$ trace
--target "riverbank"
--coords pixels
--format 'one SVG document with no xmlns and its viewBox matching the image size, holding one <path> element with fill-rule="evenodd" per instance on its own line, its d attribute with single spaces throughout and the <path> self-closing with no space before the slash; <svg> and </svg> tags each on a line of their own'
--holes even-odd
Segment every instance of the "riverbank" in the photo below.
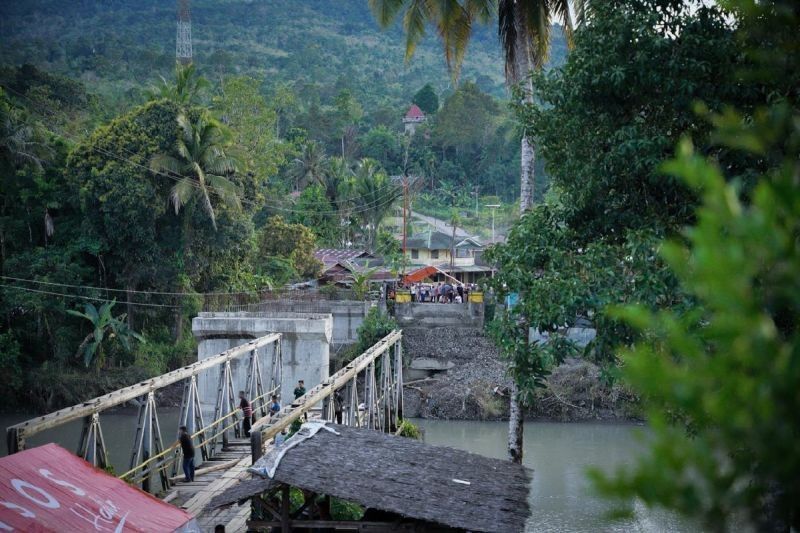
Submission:
<svg viewBox="0 0 800 533">
<path fill-rule="evenodd" d="M 442 367 L 452 366 L 449 370 L 436 372 L 426 379 L 408 381 L 405 390 L 405 412 L 406 416 L 430 419 L 466 420 L 504 420 L 508 418 L 508 390 L 512 383 L 507 374 L 507 365 L 490 339 L 477 329 L 432 328 L 405 333 L 404 350 L 413 358 L 429 358 L 440 362 Z M 548 387 L 537 392 L 535 399 L 526 411 L 526 419 L 565 422 L 600 421 L 640 421 L 641 417 L 638 399 L 618 383 L 609 386 L 603 381 L 600 367 L 585 359 L 569 358 L 548 377 Z"/>
</svg>

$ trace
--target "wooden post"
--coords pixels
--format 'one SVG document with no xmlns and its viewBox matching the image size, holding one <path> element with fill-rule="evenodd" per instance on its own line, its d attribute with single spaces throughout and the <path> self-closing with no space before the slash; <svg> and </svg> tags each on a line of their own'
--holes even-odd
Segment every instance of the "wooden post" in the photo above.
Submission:
<svg viewBox="0 0 800 533">
<path fill-rule="evenodd" d="M 396 410 L 398 422 L 399 423 L 403 421 L 403 368 L 402 347 L 401 340 L 398 340 L 395 344 L 395 363 L 396 381 L 395 386 L 396 388 L 395 392 L 396 396 Z"/>
<path fill-rule="evenodd" d="M 252 430 L 250 436 L 251 448 L 251 464 L 255 464 L 257 460 L 261 458 L 263 454 L 263 442 L 262 433 L 260 429 Z"/>
<path fill-rule="evenodd" d="M 281 527 L 282 533 L 291 533 L 290 520 L 290 489 L 288 485 L 284 485 L 282 488 L 281 515 Z"/>
</svg>

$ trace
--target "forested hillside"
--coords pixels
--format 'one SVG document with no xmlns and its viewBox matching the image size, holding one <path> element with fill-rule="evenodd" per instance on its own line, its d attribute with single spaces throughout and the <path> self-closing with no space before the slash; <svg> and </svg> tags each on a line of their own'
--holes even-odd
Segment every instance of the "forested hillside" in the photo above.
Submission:
<svg viewBox="0 0 800 533">
<path fill-rule="evenodd" d="M 266 80 L 268 84 L 283 82 L 309 84 L 317 88 L 322 99 L 333 96 L 338 88 L 349 87 L 367 109 L 408 102 L 416 90 L 429 81 L 440 92 L 452 87 L 434 36 L 420 47 L 413 63 L 403 64 L 403 37 L 398 28 L 380 33 L 364 0 L 349 1 L 307 0 L 231 1 L 202 0 L 191 2 L 195 64 L 210 78 L 244 74 Z M 54 0 L 36 0 L 29 2 L 5 2 L 0 8 L 2 40 L 0 51 L 6 63 L 32 63 L 52 71 L 80 78 L 102 92 L 134 90 L 159 74 L 168 75 L 174 63 L 176 3 L 160 0 L 59 2 Z M 505 96 L 500 48 L 493 30 L 484 28 L 473 43 L 463 74 L 464 80 L 477 81 L 482 89 L 498 97 Z"/>
<path fill-rule="evenodd" d="M 194 352 L 188 321 L 212 292 L 247 301 L 259 291 L 317 277 L 319 263 L 311 256 L 316 246 L 356 246 L 374 250 L 395 266 L 399 260 L 398 245 L 382 224 L 401 195 L 399 174 L 415 175 L 414 208 L 487 230 L 490 213 L 474 211 L 474 204 L 505 202 L 499 217 L 511 216 L 519 185 L 519 140 L 503 76 L 501 52 L 491 25 L 479 29 L 457 84 L 448 73 L 436 36 L 430 36 L 419 48 L 413 62 L 404 63 L 405 37 L 398 26 L 381 32 L 365 1 L 192 2 L 194 62 L 190 68 L 175 68 L 175 3 L 150 0 L 57 2 L 46 0 L 0 5 L 0 307 L 0 369 L 9 377 L 9 402 L 23 398 L 37 406 L 77 402 L 75 391 L 98 392 L 104 380 L 63 387 L 71 368 L 130 369 L 156 374 L 184 363 Z M 404 132 L 402 119 L 413 101 L 428 117 L 412 136 Z M 537 198 L 543 196 L 547 183 L 539 160 Z M 563 41 L 555 40 L 554 59 L 563 59 Z M 123 371 L 120 384 L 140 376 Z"/>
</svg>

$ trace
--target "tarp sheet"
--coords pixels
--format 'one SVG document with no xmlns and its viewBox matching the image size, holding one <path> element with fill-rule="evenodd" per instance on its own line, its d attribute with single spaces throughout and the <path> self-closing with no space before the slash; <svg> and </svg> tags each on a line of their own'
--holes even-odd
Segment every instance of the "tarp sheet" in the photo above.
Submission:
<svg viewBox="0 0 800 533">
<path fill-rule="evenodd" d="M 430 277 L 439 273 L 443 273 L 437 268 L 433 266 L 427 266 L 416 270 L 408 274 L 404 278 L 404 283 L 415 283 L 423 281 L 425 278 Z"/>
<path fill-rule="evenodd" d="M 0 531 L 53 532 L 164 532 L 199 533 L 200 529 L 191 515 L 146 493 L 95 467 L 54 443 L 20 452 L 0 459 Z"/>
</svg>

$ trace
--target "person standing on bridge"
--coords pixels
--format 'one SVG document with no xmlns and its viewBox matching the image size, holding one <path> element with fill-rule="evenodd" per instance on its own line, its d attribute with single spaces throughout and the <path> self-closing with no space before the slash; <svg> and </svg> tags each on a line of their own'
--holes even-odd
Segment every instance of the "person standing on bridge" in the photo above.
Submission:
<svg viewBox="0 0 800 533">
<path fill-rule="evenodd" d="M 243 431 L 246 437 L 250 437 L 250 430 L 252 422 L 253 416 L 253 410 L 250 401 L 247 399 L 244 390 L 239 392 L 240 403 L 239 407 L 243 412 Z"/>
<path fill-rule="evenodd" d="M 298 386 L 293 390 L 295 401 L 306 394 L 306 389 L 304 385 L 304 380 L 298 380 Z M 307 422 L 308 416 L 306 411 L 304 414 L 304 418 Z"/>
<path fill-rule="evenodd" d="M 340 390 L 336 390 L 334 393 L 334 409 L 335 419 L 337 424 L 342 424 L 343 416 L 343 408 L 344 400 L 342 394 Z"/>
<path fill-rule="evenodd" d="M 193 444 L 191 435 L 189 435 L 186 425 L 179 428 L 179 441 L 182 451 L 183 456 L 182 465 L 183 471 L 185 475 L 185 481 L 190 482 L 194 481 L 195 471 L 194 463 L 195 453 L 195 449 Z"/>
<path fill-rule="evenodd" d="M 268 409 L 270 417 L 276 416 L 280 412 L 281 408 L 277 395 L 272 395 L 270 405 L 269 403 Z"/>
</svg>

